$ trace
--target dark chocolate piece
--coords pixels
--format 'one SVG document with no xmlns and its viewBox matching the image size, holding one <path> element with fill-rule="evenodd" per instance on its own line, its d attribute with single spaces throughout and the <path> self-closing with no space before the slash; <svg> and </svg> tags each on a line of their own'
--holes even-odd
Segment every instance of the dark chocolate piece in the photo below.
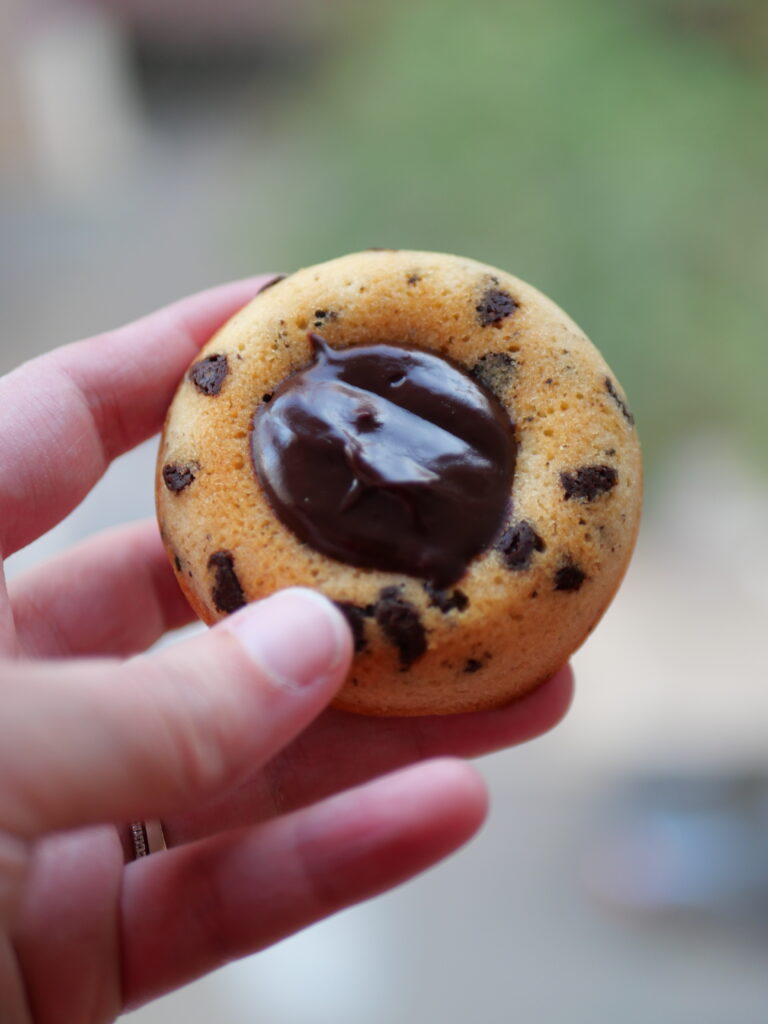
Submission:
<svg viewBox="0 0 768 1024">
<path fill-rule="evenodd" d="M 369 605 L 364 608 L 349 602 L 334 602 L 346 619 L 352 631 L 354 647 L 354 652 L 359 653 L 367 647 L 367 639 L 365 635 L 365 618 L 370 616 L 372 610 L 368 611 Z"/>
<path fill-rule="evenodd" d="M 471 658 L 466 661 L 463 670 L 466 673 L 474 673 L 483 667 L 483 662 L 475 658 Z"/>
<path fill-rule="evenodd" d="M 543 540 L 528 521 L 520 521 L 507 529 L 499 540 L 497 547 L 507 568 L 513 571 L 524 571 L 530 567 L 534 552 L 543 552 L 546 546 Z"/>
<path fill-rule="evenodd" d="M 617 405 L 627 422 L 631 425 L 635 425 L 635 420 L 634 416 L 628 407 L 625 401 L 618 392 L 615 385 L 610 377 L 606 377 L 604 382 L 607 392 Z"/>
<path fill-rule="evenodd" d="M 398 648 L 401 668 L 406 669 L 415 661 L 424 654 L 427 648 L 426 635 L 418 610 L 401 596 L 397 587 L 389 587 L 382 590 L 375 608 L 375 619 L 388 641 Z"/>
<path fill-rule="evenodd" d="M 558 591 L 578 591 L 586 579 L 586 573 L 575 564 L 569 563 L 560 568 L 555 575 L 555 585 L 554 589 Z"/>
<path fill-rule="evenodd" d="M 178 554 L 174 554 L 174 565 L 177 572 L 181 572 L 182 568 L 182 564 Z"/>
<path fill-rule="evenodd" d="M 319 335 L 309 334 L 316 360 L 281 383 L 268 406 L 261 403 L 254 416 L 250 448 L 255 471 L 279 518 L 303 540 L 322 553 L 350 564 L 419 576 L 430 581 L 436 589 L 445 589 L 462 577 L 471 559 L 487 548 L 502 525 L 511 493 L 517 447 L 512 422 L 496 398 L 451 362 L 432 353 L 383 344 L 334 351 Z"/>
<path fill-rule="evenodd" d="M 195 463 L 187 464 L 167 464 L 163 467 L 162 474 L 164 483 L 168 490 L 177 493 L 183 490 L 191 484 L 195 479 L 195 471 L 200 467 Z"/>
<path fill-rule="evenodd" d="M 496 325 L 509 316 L 518 308 L 518 304 L 508 292 L 497 287 L 491 287 L 486 290 L 480 303 L 475 307 L 481 326 Z"/>
<path fill-rule="evenodd" d="M 517 365 L 515 359 L 507 352 L 489 352 L 482 356 L 471 369 L 469 373 L 498 396 L 506 390 L 512 381 Z"/>
<path fill-rule="evenodd" d="M 221 550 L 212 554 L 208 561 L 208 568 L 214 570 L 214 584 L 212 590 L 212 599 L 217 610 L 229 614 L 236 611 L 247 603 L 240 583 L 234 568 L 234 559 L 232 553 L 226 550 Z"/>
<path fill-rule="evenodd" d="M 572 498 L 590 502 L 612 489 L 618 483 L 618 471 L 614 468 L 606 465 L 583 466 L 572 472 L 561 472 L 560 479 L 566 501 Z"/>
<path fill-rule="evenodd" d="M 260 287 L 256 293 L 257 296 L 286 278 L 288 276 L 285 274 L 278 274 L 266 282 Z"/>
<path fill-rule="evenodd" d="M 437 608 L 442 612 L 446 614 L 452 610 L 463 611 L 469 606 L 469 599 L 465 593 L 459 589 L 455 589 L 451 592 L 447 589 L 436 589 L 429 583 L 424 583 L 423 586 L 430 599 L 429 604 Z"/>
<path fill-rule="evenodd" d="M 314 313 L 314 326 L 317 328 L 323 328 L 328 322 L 336 320 L 338 317 L 338 313 L 332 310 L 317 309 Z"/>
<path fill-rule="evenodd" d="M 205 358 L 193 364 L 189 371 L 189 378 L 200 392 L 208 396 L 217 396 L 220 392 L 229 369 L 227 356 L 223 354 L 216 354 Z"/>
</svg>

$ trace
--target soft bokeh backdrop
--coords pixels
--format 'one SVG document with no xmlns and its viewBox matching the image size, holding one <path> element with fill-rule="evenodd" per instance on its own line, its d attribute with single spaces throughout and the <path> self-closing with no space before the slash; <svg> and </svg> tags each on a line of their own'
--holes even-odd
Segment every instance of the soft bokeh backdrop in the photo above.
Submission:
<svg viewBox="0 0 768 1024">
<path fill-rule="evenodd" d="M 548 738 L 481 762 L 495 802 L 491 821 L 478 841 L 430 875 L 134 1015 L 137 1023 L 222 1020 L 276 1024 L 561 1021 L 762 1023 L 768 1016 L 768 682 L 761 645 L 768 608 L 768 338 L 768 5 L 762 0 L 397 0 L 377 6 L 341 0 L 0 0 L 0 372 L 53 345 L 120 323 L 177 296 L 230 277 L 271 269 L 283 271 L 370 245 L 438 249 L 474 256 L 526 277 L 565 307 L 602 349 L 631 398 L 646 452 L 649 494 L 639 552 L 614 607 L 576 660 L 581 689 L 570 719 Z M 152 444 L 117 463 L 81 510 L 8 564 L 11 575 L 103 525 L 152 512 Z"/>
</svg>

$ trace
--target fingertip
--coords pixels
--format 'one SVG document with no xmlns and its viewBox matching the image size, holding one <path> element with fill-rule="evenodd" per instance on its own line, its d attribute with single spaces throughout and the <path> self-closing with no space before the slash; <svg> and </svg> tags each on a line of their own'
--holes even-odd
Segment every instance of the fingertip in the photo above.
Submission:
<svg viewBox="0 0 768 1024">
<path fill-rule="evenodd" d="M 221 628 L 235 635 L 249 659 L 256 664 L 263 676 L 277 686 L 292 689 L 303 689 L 309 686 L 340 686 L 346 675 L 352 658 L 352 636 L 346 620 L 334 603 L 320 594 L 307 588 L 293 587 L 278 592 L 263 600 L 247 606 L 225 621 Z"/>
</svg>

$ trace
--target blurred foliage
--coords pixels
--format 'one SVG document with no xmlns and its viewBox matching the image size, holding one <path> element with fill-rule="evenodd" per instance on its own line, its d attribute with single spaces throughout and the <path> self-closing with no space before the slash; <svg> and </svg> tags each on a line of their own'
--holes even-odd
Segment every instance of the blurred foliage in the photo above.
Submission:
<svg viewBox="0 0 768 1024">
<path fill-rule="evenodd" d="M 346 27 L 317 82 L 287 119 L 293 159 L 269 203 L 281 212 L 275 239 L 270 240 L 277 268 L 289 268 L 373 245 L 454 251 L 497 264 L 535 283 L 573 315 L 601 348 L 630 395 L 648 454 L 659 457 L 670 437 L 697 428 L 734 431 L 765 467 L 768 423 L 768 138 L 766 112 L 768 89 L 767 4 L 762 0 L 484 0 L 396 0 L 375 13 L 366 5 L 348 4 Z"/>
</svg>

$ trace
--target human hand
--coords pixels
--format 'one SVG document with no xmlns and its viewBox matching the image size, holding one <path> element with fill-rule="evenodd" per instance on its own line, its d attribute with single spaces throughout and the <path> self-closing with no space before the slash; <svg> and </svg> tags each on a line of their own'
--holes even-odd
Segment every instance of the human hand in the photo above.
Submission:
<svg viewBox="0 0 768 1024">
<path fill-rule="evenodd" d="M 470 757 L 526 740 L 554 725 L 569 704 L 572 680 L 567 668 L 523 700 L 503 710 L 443 718 L 366 719 L 325 708 L 344 678 L 352 652 L 348 626 L 330 602 L 305 590 L 289 590 L 244 609 L 204 634 L 138 657 L 162 634 L 189 621 L 191 613 L 174 580 L 154 523 L 139 523 L 98 535 L 8 586 L 0 573 L 0 1002 L 3 1024 L 76 1024 L 106 1021 L 229 960 L 257 950 L 324 916 L 391 887 L 451 852 L 477 829 L 485 813 L 484 785 L 468 765 L 443 756 Z M 158 431 L 177 382 L 203 341 L 254 294 L 264 279 L 250 279 L 194 296 L 118 331 L 56 350 L 0 379 L 0 549 L 5 558 L 53 526 L 79 503 L 114 458 Z M 162 818 L 170 850 L 125 864 L 124 822 Z"/>
</svg>

